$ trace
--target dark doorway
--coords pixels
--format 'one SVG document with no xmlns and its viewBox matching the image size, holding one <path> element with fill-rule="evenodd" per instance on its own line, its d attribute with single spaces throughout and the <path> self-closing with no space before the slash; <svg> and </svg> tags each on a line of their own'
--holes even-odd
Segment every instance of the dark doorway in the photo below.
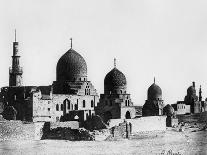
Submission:
<svg viewBox="0 0 207 155">
<path fill-rule="evenodd" d="M 125 117 L 127 119 L 131 119 L 131 116 L 129 111 L 127 111 Z"/>
</svg>

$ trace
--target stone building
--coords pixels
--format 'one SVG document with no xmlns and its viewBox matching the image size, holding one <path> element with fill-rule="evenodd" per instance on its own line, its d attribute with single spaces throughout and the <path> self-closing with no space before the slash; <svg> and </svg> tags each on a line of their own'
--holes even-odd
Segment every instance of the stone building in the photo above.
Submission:
<svg viewBox="0 0 207 155">
<path fill-rule="evenodd" d="M 127 83 L 125 75 L 120 71 L 117 69 L 116 65 L 116 61 L 114 58 L 114 68 L 105 76 L 104 83 L 104 94 L 100 94 L 100 100 L 97 106 L 96 110 L 96 114 L 101 116 L 106 123 L 109 119 L 127 119 L 134 118 L 136 112 L 130 97 L 130 95 L 127 91 Z"/>
<path fill-rule="evenodd" d="M 144 105 L 143 106 L 142 111 L 142 115 L 145 116 L 156 116 L 163 115 L 163 110 L 164 104 L 162 98 L 162 92 L 161 88 L 157 85 L 155 84 L 155 80 L 154 78 L 154 83 L 148 88 L 147 99 Z"/>
<path fill-rule="evenodd" d="M 94 108 L 99 100 L 99 97 L 94 87 L 91 82 L 87 80 L 87 66 L 85 61 L 83 57 L 78 53 L 72 49 L 72 38 L 71 41 L 71 47 L 59 60 L 57 64 L 56 73 L 56 81 L 54 81 L 52 85 L 48 86 L 22 86 L 22 75 L 23 71 L 19 64 L 18 46 L 18 42 L 16 42 L 16 32 L 15 34 L 15 42 L 13 43 L 13 47 L 12 66 L 9 70 L 10 79 L 9 82 L 9 86 L 3 87 L 1 89 L 0 96 L 0 100 L 3 104 L 4 108 L 9 106 L 16 111 L 16 116 L 14 117 L 18 120 L 35 121 L 54 121 L 77 120 L 81 122 L 86 120 L 90 117 L 95 114 Z"/>
<path fill-rule="evenodd" d="M 176 114 L 183 114 L 198 113 L 202 112 L 207 111 L 206 107 L 207 103 L 206 101 L 202 101 L 202 92 L 201 87 L 200 85 L 199 91 L 199 95 L 198 97 L 196 93 L 195 82 L 192 82 L 192 84 L 189 88 L 188 86 L 187 93 L 186 97 L 185 95 L 184 101 L 177 101 L 177 103 L 172 105 L 174 108 L 176 112 Z"/>
<path fill-rule="evenodd" d="M 83 121 L 95 114 L 94 107 L 97 106 L 97 102 L 99 101 L 99 97 L 96 90 L 90 81 L 88 81 L 87 76 L 87 66 L 85 61 L 83 57 L 78 53 L 74 50 L 72 48 L 72 43 L 71 45 L 71 49 L 68 50 L 59 60 L 57 64 L 56 73 L 56 81 L 53 82 L 53 95 L 52 99 L 55 106 L 55 111 L 56 121 L 60 120 L 61 116 L 64 116 L 65 121 L 66 120 L 70 120 L 79 119 L 79 121 Z"/>
</svg>

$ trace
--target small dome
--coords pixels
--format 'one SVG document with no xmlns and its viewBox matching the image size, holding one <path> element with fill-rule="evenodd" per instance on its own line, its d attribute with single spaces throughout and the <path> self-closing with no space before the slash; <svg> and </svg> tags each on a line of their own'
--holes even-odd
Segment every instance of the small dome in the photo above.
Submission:
<svg viewBox="0 0 207 155">
<path fill-rule="evenodd" d="M 193 95 L 196 94 L 196 91 L 194 86 L 190 86 L 187 90 L 187 94 L 189 95 Z"/>
<path fill-rule="evenodd" d="M 116 68 L 113 69 L 105 76 L 104 83 L 105 86 L 117 87 L 122 86 L 126 86 L 127 82 L 126 83 L 126 78 L 124 74 Z"/>
<path fill-rule="evenodd" d="M 167 104 L 163 109 L 163 114 L 167 116 L 173 116 L 174 113 L 174 109 L 171 105 Z"/>
<path fill-rule="evenodd" d="M 84 59 L 81 55 L 71 48 L 71 49 L 66 52 L 59 60 L 57 64 L 56 72 L 57 76 L 56 74 L 57 81 L 74 81 L 82 77 L 87 77 L 87 67 L 86 63 Z"/>
<path fill-rule="evenodd" d="M 157 99 L 161 100 L 162 98 L 162 91 L 160 87 L 154 83 L 148 88 L 148 99 L 151 100 L 157 100 Z"/>
</svg>

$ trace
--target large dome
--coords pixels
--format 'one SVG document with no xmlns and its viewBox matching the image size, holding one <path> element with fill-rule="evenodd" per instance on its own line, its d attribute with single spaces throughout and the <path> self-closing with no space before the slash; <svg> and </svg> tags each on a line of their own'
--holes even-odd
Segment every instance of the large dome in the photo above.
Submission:
<svg viewBox="0 0 207 155">
<path fill-rule="evenodd" d="M 117 87 L 122 86 L 126 86 L 127 82 L 126 83 L 126 78 L 124 74 L 116 68 L 113 69 L 105 76 L 104 83 L 105 86 Z"/>
<path fill-rule="evenodd" d="M 76 81 L 81 79 L 79 78 L 83 78 L 87 77 L 87 67 L 86 63 L 84 59 L 81 55 L 71 48 L 71 49 L 66 52 L 59 60 L 57 64 L 56 73 L 57 78 L 56 76 L 57 81 Z"/>
<path fill-rule="evenodd" d="M 151 100 L 161 100 L 162 98 L 162 91 L 160 87 L 154 83 L 148 88 L 148 99 Z"/>
</svg>

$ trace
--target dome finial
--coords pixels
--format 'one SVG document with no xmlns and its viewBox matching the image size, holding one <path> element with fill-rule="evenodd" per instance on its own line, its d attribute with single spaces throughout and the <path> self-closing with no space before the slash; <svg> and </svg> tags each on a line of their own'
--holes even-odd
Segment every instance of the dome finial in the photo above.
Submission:
<svg viewBox="0 0 207 155">
<path fill-rule="evenodd" d="M 114 68 L 116 68 L 116 58 L 114 58 Z"/>
<path fill-rule="evenodd" d="M 155 76 L 154 78 L 154 85 L 155 83 Z"/>
<path fill-rule="evenodd" d="M 70 38 L 71 44 L 71 50 L 72 48 L 72 38 Z"/>
<path fill-rule="evenodd" d="M 16 41 L 16 28 L 15 30 L 15 43 Z"/>
</svg>

